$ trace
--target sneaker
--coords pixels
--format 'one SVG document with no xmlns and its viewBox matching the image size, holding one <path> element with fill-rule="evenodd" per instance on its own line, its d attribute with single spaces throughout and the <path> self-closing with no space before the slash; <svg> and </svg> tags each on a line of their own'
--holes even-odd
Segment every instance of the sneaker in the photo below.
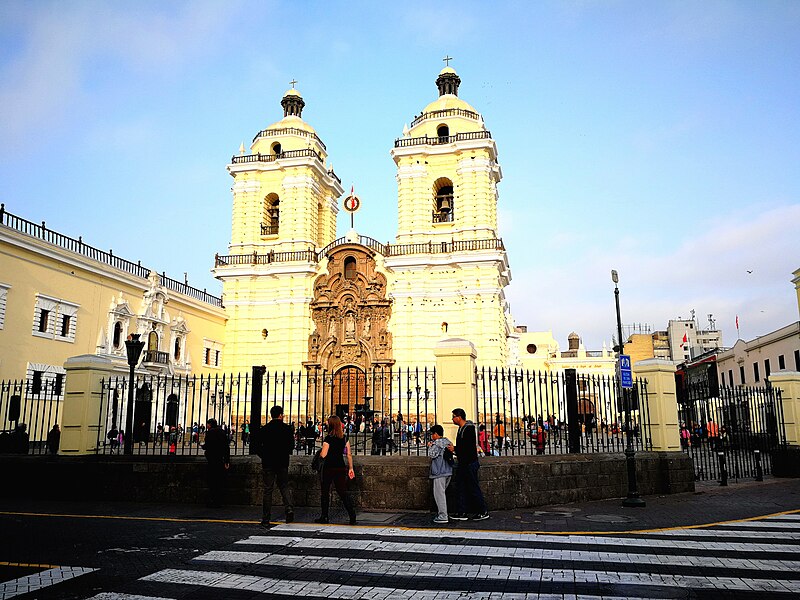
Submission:
<svg viewBox="0 0 800 600">
<path fill-rule="evenodd" d="M 450 520 L 464 521 L 468 520 L 468 516 L 466 514 L 462 513 L 454 513 L 449 516 Z"/>
<path fill-rule="evenodd" d="M 274 525 L 269 521 L 261 521 L 259 525 L 263 528 L 266 529 L 271 529 Z"/>
<path fill-rule="evenodd" d="M 477 521 L 480 521 L 488 519 L 490 517 L 489 512 L 486 512 L 478 514 L 471 520 Z"/>
<path fill-rule="evenodd" d="M 435 523 L 440 524 L 444 524 L 449 523 L 449 518 L 439 518 L 438 516 L 433 519 L 434 524 Z"/>
<path fill-rule="evenodd" d="M 289 511 L 286 514 L 285 521 L 288 525 L 294 521 L 294 513 L 293 511 Z"/>
</svg>

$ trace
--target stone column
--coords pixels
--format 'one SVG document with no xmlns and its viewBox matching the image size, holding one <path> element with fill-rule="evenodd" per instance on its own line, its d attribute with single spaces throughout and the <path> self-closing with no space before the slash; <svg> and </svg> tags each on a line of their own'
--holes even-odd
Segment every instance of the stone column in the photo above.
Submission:
<svg viewBox="0 0 800 600">
<path fill-rule="evenodd" d="M 67 373 L 62 414 L 62 433 L 59 453 L 67 455 L 94 454 L 96 450 L 98 437 L 104 434 L 100 429 L 101 406 L 104 414 L 107 397 L 103 394 L 101 382 L 111 376 L 114 370 L 112 360 L 94 355 L 81 355 L 67 359 L 64 366 Z"/>
<path fill-rule="evenodd" d="M 654 451 L 680 451 L 680 432 L 675 381 L 675 362 L 661 359 L 646 359 L 634 364 L 633 369 L 635 376 L 647 380 L 647 396 L 646 400 L 649 408 L 651 436 Z M 640 405 L 644 405 L 644 398 L 640 397 Z"/>
<path fill-rule="evenodd" d="M 475 376 L 475 361 L 477 353 L 474 345 L 467 340 L 459 338 L 453 338 L 439 341 L 433 350 L 436 360 L 437 404 L 437 423 L 444 427 L 445 434 L 451 441 L 455 441 L 457 428 L 452 422 L 452 410 L 458 407 L 463 408 L 466 412 L 468 420 L 476 421 L 478 410 Z"/>
<path fill-rule="evenodd" d="M 800 446 L 800 372 L 794 371 L 782 371 L 770 374 L 769 379 L 773 387 L 781 390 L 782 403 L 785 426 L 787 444 L 790 446 Z"/>
</svg>

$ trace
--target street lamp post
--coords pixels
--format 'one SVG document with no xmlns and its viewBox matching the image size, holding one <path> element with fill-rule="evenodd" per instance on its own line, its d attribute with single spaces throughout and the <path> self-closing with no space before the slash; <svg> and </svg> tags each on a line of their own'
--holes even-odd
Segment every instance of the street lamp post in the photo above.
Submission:
<svg viewBox="0 0 800 600">
<path fill-rule="evenodd" d="M 635 451 L 633 443 L 633 434 L 630 415 L 630 393 L 622 388 L 622 376 L 618 375 L 618 392 L 624 404 L 626 437 L 626 447 L 624 452 L 626 459 L 628 486 L 628 494 L 621 504 L 626 507 L 643 507 L 647 504 L 640 496 L 637 485 L 635 455 Z M 619 297 L 618 276 L 616 269 L 611 271 L 612 280 L 615 285 L 615 297 L 618 341 L 618 357 L 624 353 Z"/>
<path fill-rule="evenodd" d="M 133 435 L 132 437 L 134 414 L 134 370 L 139 360 L 144 346 L 144 342 L 139 340 L 141 334 L 131 334 L 125 343 L 129 368 L 128 401 L 126 415 L 126 424 L 124 438 L 124 455 L 132 455 L 133 451 Z"/>
</svg>

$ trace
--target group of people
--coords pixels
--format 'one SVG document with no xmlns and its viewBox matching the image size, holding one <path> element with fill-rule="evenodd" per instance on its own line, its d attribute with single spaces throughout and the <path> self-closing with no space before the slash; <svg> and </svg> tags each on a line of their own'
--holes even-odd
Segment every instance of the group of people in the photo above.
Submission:
<svg viewBox="0 0 800 600">
<path fill-rule="evenodd" d="M 680 428 L 680 435 L 681 445 L 684 450 L 690 447 L 699 447 L 706 441 L 712 450 L 716 450 L 728 443 L 728 430 L 726 424 L 720 425 L 713 420 L 713 418 L 709 418 L 705 424 L 694 422 L 690 426 L 682 422 Z"/>
<path fill-rule="evenodd" d="M 467 420 L 465 410 L 459 408 L 452 410 L 452 421 L 458 428 L 454 443 L 445 437 L 442 425 L 430 426 L 430 441 L 428 447 L 433 494 L 437 507 L 436 523 L 446 523 L 452 520 L 467 520 L 471 512 L 473 520 L 483 520 L 490 517 L 478 480 L 479 460 L 479 438 L 477 429 L 473 422 Z M 290 524 L 294 519 L 294 506 L 289 474 L 290 459 L 295 449 L 295 434 L 292 426 L 284 422 L 284 413 L 281 405 L 270 408 L 270 422 L 250 433 L 252 452 L 261 458 L 263 489 L 261 527 L 272 528 L 272 507 L 273 491 L 277 486 L 283 502 L 285 522 Z M 348 493 L 348 482 L 354 479 L 353 453 L 341 419 L 335 415 L 327 418 L 327 433 L 313 463 L 318 463 L 321 485 L 321 512 L 315 523 L 328 523 L 330 518 L 330 502 L 331 488 L 335 489 L 349 517 L 349 524 L 354 525 L 358 521 L 354 505 Z M 214 419 L 208 419 L 204 447 L 208 468 L 209 505 L 215 507 L 221 506 L 224 477 L 231 464 L 228 438 Z M 446 491 L 452 480 L 455 486 L 456 511 L 448 511 Z"/>
<path fill-rule="evenodd" d="M 431 460 L 430 474 L 437 511 L 434 523 L 441 524 L 448 523 L 451 519 L 460 521 L 469 519 L 471 514 L 473 520 L 484 520 L 490 517 L 478 480 L 479 460 L 479 435 L 474 422 L 466 420 L 466 413 L 461 407 L 452 410 L 452 422 L 458 427 L 455 443 L 444 437 L 444 428 L 439 424 L 430 427 L 431 439 L 428 449 L 428 455 Z M 449 513 L 446 491 L 452 480 L 455 484 L 456 512 Z"/>
<path fill-rule="evenodd" d="M 12 431 L 6 431 L 0 432 L 0 453 L 23 454 L 28 454 L 30 449 L 30 436 L 28 432 L 26 423 L 17 423 Z M 60 445 L 61 433 L 60 426 L 56 423 L 48 432 L 46 439 L 46 449 L 48 454 L 57 455 L 59 450 Z"/>
</svg>

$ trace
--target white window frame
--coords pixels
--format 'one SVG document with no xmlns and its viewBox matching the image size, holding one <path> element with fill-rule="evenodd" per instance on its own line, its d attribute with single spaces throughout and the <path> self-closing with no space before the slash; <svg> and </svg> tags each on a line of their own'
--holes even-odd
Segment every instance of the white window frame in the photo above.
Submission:
<svg viewBox="0 0 800 600">
<path fill-rule="evenodd" d="M 74 343 L 77 327 L 78 313 L 80 305 L 66 300 L 52 297 L 42 294 L 36 294 L 32 331 L 32 335 L 43 338 Z M 49 311 L 46 331 L 39 331 L 40 314 L 43 309 Z M 70 319 L 67 335 L 60 335 L 64 316 Z"/>
<path fill-rule="evenodd" d="M 222 353 L 224 345 L 221 343 L 207 338 L 203 338 L 203 366 L 216 369 L 220 369 L 222 365 Z"/>
<path fill-rule="evenodd" d="M 5 317 L 7 301 L 8 291 L 12 286 L 8 284 L 0 283 L 0 331 L 4 328 Z"/>
</svg>

